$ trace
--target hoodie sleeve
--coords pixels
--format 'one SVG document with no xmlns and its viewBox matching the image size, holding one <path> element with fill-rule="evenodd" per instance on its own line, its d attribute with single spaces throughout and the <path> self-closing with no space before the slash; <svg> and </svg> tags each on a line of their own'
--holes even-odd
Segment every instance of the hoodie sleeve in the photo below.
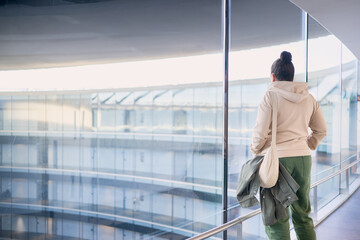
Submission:
<svg viewBox="0 0 360 240">
<path fill-rule="evenodd" d="M 314 98 L 315 104 L 314 111 L 309 123 L 309 126 L 312 131 L 310 135 L 309 135 L 307 139 L 307 143 L 309 147 L 311 150 L 315 150 L 316 148 L 324 138 L 327 134 L 327 125 L 321 109 L 318 103 Z"/>
<path fill-rule="evenodd" d="M 269 91 L 267 91 L 259 105 L 256 123 L 253 132 L 252 141 L 250 147 L 251 152 L 255 155 L 257 155 L 260 153 L 268 138 L 270 130 L 270 126 L 272 117 L 272 112 L 271 97 Z"/>
</svg>

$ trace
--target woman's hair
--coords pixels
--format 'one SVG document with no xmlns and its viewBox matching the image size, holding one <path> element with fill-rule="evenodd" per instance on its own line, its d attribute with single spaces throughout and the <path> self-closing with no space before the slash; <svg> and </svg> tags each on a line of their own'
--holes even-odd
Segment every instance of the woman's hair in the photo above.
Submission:
<svg viewBox="0 0 360 240">
<path fill-rule="evenodd" d="M 271 69 L 271 73 L 275 75 L 275 78 L 279 81 L 293 81 L 294 75 L 294 70 L 295 72 L 294 66 L 292 62 L 292 56 L 290 52 L 284 51 L 283 52 L 282 51 L 279 59 L 278 59 L 272 64 Z"/>
</svg>

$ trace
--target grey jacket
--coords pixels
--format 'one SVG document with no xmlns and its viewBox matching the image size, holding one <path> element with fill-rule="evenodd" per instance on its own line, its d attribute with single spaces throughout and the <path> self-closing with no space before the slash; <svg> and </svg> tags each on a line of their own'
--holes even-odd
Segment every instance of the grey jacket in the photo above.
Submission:
<svg viewBox="0 0 360 240">
<path fill-rule="evenodd" d="M 265 156 L 256 156 L 255 158 L 247 161 L 243 166 L 240 175 L 237 191 L 237 199 L 241 206 L 241 207 L 245 208 L 253 206 L 259 203 L 255 196 L 260 188 L 260 199 L 262 214 L 264 225 L 271 225 L 275 223 L 280 219 L 285 218 L 287 215 L 286 208 L 292 203 L 297 200 L 296 192 L 299 188 L 299 186 L 283 166 L 280 162 L 279 167 L 279 176 L 278 181 L 274 187 L 270 188 L 264 188 L 260 187 L 260 182 L 258 172 L 259 167 L 264 157 Z"/>
</svg>

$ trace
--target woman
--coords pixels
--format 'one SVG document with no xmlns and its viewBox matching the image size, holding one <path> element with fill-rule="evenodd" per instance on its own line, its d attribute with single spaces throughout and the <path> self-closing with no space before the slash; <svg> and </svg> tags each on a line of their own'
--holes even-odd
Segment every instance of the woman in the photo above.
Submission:
<svg viewBox="0 0 360 240">
<path fill-rule="evenodd" d="M 325 120 L 319 105 L 312 95 L 309 94 L 307 83 L 301 82 L 293 82 L 294 74 L 294 67 L 292 61 L 292 55 L 288 52 L 284 51 L 276 61 L 271 66 L 271 83 L 259 106 L 257 119 L 250 148 L 254 155 L 264 155 L 270 146 L 271 142 L 272 101 L 270 91 L 276 93 L 278 103 L 277 124 L 277 138 L 276 142 L 279 160 L 295 180 L 301 186 L 296 194 L 299 200 L 290 205 L 290 209 L 295 230 L 298 240 L 311 240 L 316 238 L 313 222 L 309 215 L 311 208 L 309 197 L 310 185 L 311 166 L 312 162 L 310 150 L 315 150 L 321 141 L 327 134 L 327 128 Z M 290 240 L 289 221 L 289 216 L 270 226 L 265 226 L 265 230 L 270 240 Z M 312 130 L 309 135 L 308 126 Z"/>
</svg>

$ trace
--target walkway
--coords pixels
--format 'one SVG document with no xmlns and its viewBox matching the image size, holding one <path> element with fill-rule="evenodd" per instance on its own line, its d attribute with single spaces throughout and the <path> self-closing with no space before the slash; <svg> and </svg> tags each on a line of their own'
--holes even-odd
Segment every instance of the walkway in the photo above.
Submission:
<svg viewBox="0 0 360 240">
<path fill-rule="evenodd" d="M 317 239 L 320 240 L 355 240 L 360 239 L 360 209 L 359 205 L 360 201 L 360 189 L 358 189 L 345 203 L 326 219 L 322 223 L 316 227 Z"/>
</svg>

